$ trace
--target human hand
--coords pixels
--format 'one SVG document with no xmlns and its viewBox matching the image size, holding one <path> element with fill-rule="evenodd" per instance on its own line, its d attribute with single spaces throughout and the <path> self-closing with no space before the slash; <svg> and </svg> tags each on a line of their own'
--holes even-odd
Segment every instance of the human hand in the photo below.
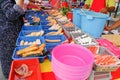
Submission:
<svg viewBox="0 0 120 80">
<path fill-rule="evenodd" d="M 20 6 L 22 8 L 24 4 L 24 0 L 15 0 L 16 4 Z"/>
<path fill-rule="evenodd" d="M 87 9 L 89 9 L 89 7 L 86 3 L 82 8 Z"/>
<path fill-rule="evenodd" d="M 107 12 L 108 12 L 106 8 L 103 8 L 99 11 L 102 13 L 107 14 Z"/>
</svg>

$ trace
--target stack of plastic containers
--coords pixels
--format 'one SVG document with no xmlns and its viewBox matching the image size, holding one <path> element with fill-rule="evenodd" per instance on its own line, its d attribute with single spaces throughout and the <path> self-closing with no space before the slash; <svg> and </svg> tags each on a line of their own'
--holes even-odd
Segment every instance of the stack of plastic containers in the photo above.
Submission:
<svg viewBox="0 0 120 80">
<path fill-rule="evenodd" d="M 49 22 L 47 19 L 48 15 L 45 11 L 36 11 L 30 10 L 26 12 L 25 19 L 28 20 L 29 25 L 25 25 L 25 24 L 23 25 L 20 33 L 17 39 L 16 44 L 16 48 L 14 50 L 13 54 L 12 59 L 16 60 L 35 58 L 39 58 L 39 61 L 42 62 L 43 62 L 46 57 L 48 57 L 49 60 L 51 60 L 51 52 L 54 47 L 60 44 L 66 40 L 66 38 L 63 34 L 59 35 L 45 35 L 50 32 L 55 32 L 59 30 L 48 30 L 48 28 L 52 27 L 47 25 Z M 34 44 L 34 43 L 38 45 L 39 47 L 42 44 L 46 44 L 46 46 L 43 51 L 42 50 L 43 55 L 39 54 L 41 55 L 37 54 L 39 55 L 31 55 L 24 57 L 20 55 L 17 54 L 18 51 L 27 47 L 33 44 Z M 32 24 L 35 22 L 34 21 L 33 17 L 36 17 L 40 19 L 40 22 L 36 22 L 39 24 L 34 23 L 36 24 Z M 58 42 L 47 42 L 46 39 L 49 40 L 61 40 Z M 24 45 L 23 43 L 24 41 Z M 22 42 L 22 46 L 21 44 Z"/>
<path fill-rule="evenodd" d="M 93 54 L 86 48 L 82 46 L 75 44 L 62 44 L 57 46 L 53 49 L 52 54 L 52 66 L 53 72 L 54 72 L 56 76 L 56 80 L 83 80 L 87 79 L 90 75 L 92 70 L 94 58 Z"/>
<path fill-rule="evenodd" d="M 63 42 L 67 40 L 68 39 L 64 36 L 66 35 L 60 34 L 56 35 L 58 34 L 54 35 L 56 34 L 51 35 L 53 34 L 49 35 L 46 35 L 50 32 L 58 32 L 59 29 L 48 29 L 53 26 L 51 25 L 47 25 L 50 23 L 49 19 L 48 21 L 46 16 L 43 18 L 42 19 L 40 23 L 41 27 L 44 31 L 44 39 L 47 40 L 45 39 L 52 40 L 61 40 L 58 42 L 53 42 L 55 41 L 51 42 L 46 42 L 46 49 L 48 53 L 47 54 L 49 60 L 51 60 L 52 57 L 51 54 L 52 49 L 56 46 L 63 43 Z"/>
<path fill-rule="evenodd" d="M 42 44 L 45 44 L 44 33 L 44 32 L 40 25 L 40 21 L 39 24 L 33 24 L 34 21 L 33 21 L 32 17 L 37 17 L 41 19 L 42 20 L 45 18 L 41 15 L 44 15 L 46 18 L 48 16 L 44 11 L 42 12 L 30 10 L 26 12 L 25 19 L 29 21 L 27 22 L 31 24 L 29 25 L 23 25 L 20 33 L 17 39 L 16 44 L 16 48 L 14 50 L 13 54 L 12 59 L 17 60 L 22 60 L 23 59 L 24 60 L 25 59 L 38 58 L 40 62 L 43 62 L 46 57 L 47 57 L 45 52 L 46 50 L 46 48 L 44 48 L 43 53 L 43 55 L 39 54 L 41 55 L 32 55 L 24 57 L 20 55 L 18 55 L 16 54 L 18 50 L 24 49 L 25 48 L 35 43 L 39 46 Z M 36 33 L 39 33 L 40 33 L 40 32 L 41 30 L 41 36 L 40 34 L 39 35 Z M 22 44 L 21 46 L 22 41 L 24 41 L 24 45 Z M 38 35 L 36 35 L 33 33 L 35 33 Z"/>
</svg>

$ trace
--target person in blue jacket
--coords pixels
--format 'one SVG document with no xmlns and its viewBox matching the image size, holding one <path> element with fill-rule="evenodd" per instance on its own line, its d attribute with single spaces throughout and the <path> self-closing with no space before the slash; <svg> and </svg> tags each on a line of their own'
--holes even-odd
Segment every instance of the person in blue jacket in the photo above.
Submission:
<svg viewBox="0 0 120 80">
<path fill-rule="evenodd" d="M 14 51 L 16 40 L 23 24 L 23 20 L 24 10 L 22 8 L 23 4 L 23 0 L 16 0 L 16 3 L 15 0 L 0 0 L 0 63 L 2 68 L 3 76 L 4 74 L 5 78 L 8 78 L 10 70 L 12 59 L 13 49 Z"/>
</svg>

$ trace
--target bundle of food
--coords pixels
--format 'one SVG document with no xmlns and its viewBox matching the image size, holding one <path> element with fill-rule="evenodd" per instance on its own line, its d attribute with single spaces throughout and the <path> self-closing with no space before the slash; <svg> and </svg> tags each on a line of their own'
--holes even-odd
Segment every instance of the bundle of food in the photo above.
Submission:
<svg viewBox="0 0 120 80">
<path fill-rule="evenodd" d="M 20 42 L 20 46 L 27 45 L 37 44 L 41 44 L 41 43 L 40 39 L 36 39 L 36 41 L 32 41 L 30 42 L 22 40 Z"/>
<path fill-rule="evenodd" d="M 63 34 L 62 29 L 61 27 L 58 31 L 52 31 L 45 34 L 46 35 L 62 35 Z"/>
<path fill-rule="evenodd" d="M 37 32 L 32 32 L 24 36 L 42 36 L 44 33 L 44 31 L 42 30 Z"/>
<path fill-rule="evenodd" d="M 104 54 L 99 54 L 95 55 L 95 66 L 94 67 L 95 71 L 100 72 L 108 72 L 113 71 L 119 68 L 120 66 L 120 62 L 119 58 L 118 60 L 116 56 L 115 58 L 115 56 L 103 53 Z"/>
<path fill-rule="evenodd" d="M 95 56 L 97 54 L 99 50 L 99 46 L 88 46 L 88 48 Z"/>
<path fill-rule="evenodd" d="M 34 22 L 40 22 L 40 18 L 35 16 L 32 17 L 33 21 Z"/>
<path fill-rule="evenodd" d="M 71 22 L 69 22 L 63 25 L 65 27 L 74 27 L 74 24 Z"/>
<path fill-rule="evenodd" d="M 47 30 L 57 30 L 62 27 L 58 24 L 54 24 Z"/>
<path fill-rule="evenodd" d="M 51 18 L 49 18 L 48 22 L 50 22 L 46 25 L 51 26 L 55 24 L 57 24 L 57 21 L 55 19 Z"/>
<path fill-rule="evenodd" d="M 27 47 L 19 50 L 16 52 L 16 54 L 22 56 L 22 57 L 26 57 L 32 55 L 43 55 L 43 52 L 45 48 L 46 44 L 41 44 L 39 47 L 37 44 L 33 44 L 33 45 Z"/>
</svg>

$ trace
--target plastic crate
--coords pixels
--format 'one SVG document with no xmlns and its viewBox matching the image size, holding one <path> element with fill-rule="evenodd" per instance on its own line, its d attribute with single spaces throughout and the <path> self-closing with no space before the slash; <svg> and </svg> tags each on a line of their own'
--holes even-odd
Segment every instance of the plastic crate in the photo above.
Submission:
<svg viewBox="0 0 120 80">
<path fill-rule="evenodd" d="M 97 72 L 93 70 L 91 74 L 87 80 L 111 80 L 111 73 L 109 72 Z"/>
<path fill-rule="evenodd" d="M 45 55 L 36 55 L 24 57 L 21 56 L 16 54 L 17 51 L 23 49 L 27 47 L 28 46 L 22 46 L 20 47 L 16 47 L 13 52 L 12 59 L 15 60 L 22 60 L 27 59 L 38 58 L 40 62 L 43 62 L 46 57 L 46 55 L 47 54 L 43 53 Z M 43 50 L 46 51 L 46 50 L 47 49 Z"/>
<path fill-rule="evenodd" d="M 24 60 L 16 60 L 12 61 L 12 63 L 10 71 L 9 79 L 7 80 L 18 80 L 14 78 L 17 77 L 17 73 L 16 75 L 14 69 L 22 65 L 22 64 L 26 64 L 28 66 L 29 70 L 32 70 L 33 71 L 32 75 L 27 77 L 25 80 L 35 80 L 33 79 L 38 80 L 42 80 L 42 78 L 41 71 L 38 59 L 28 59 Z"/>
<path fill-rule="evenodd" d="M 55 45 L 56 44 L 57 45 L 62 43 L 66 40 L 68 39 L 63 35 L 52 35 L 50 36 L 44 36 L 45 39 L 54 40 L 60 39 L 62 41 L 58 42 L 46 42 L 47 46 L 49 44 L 50 45 L 51 44 Z"/>
<path fill-rule="evenodd" d="M 71 32 L 77 31 L 80 30 L 81 32 L 81 30 L 75 27 L 63 27 L 65 33 L 69 38 L 73 37 L 71 36 Z"/>
<path fill-rule="evenodd" d="M 109 72 L 117 70 L 120 66 L 120 64 L 116 64 L 115 66 L 115 64 L 107 65 L 101 65 L 94 63 L 94 70 L 97 72 Z M 106 48 L 101 46 L 102 47 L 99 47 L 98 55 L 101 54 L 108 55 L 112 55 L 116 61 L 120 61 L 119 58 L 118 58 L 110 51 Z"/>
<path fill-rule="evenodd" d="M 18 37 L 16 42 L 16 46 L 28 46 L 26 45 L 20 45 L 20 43 L 23 39 L 26 43 L 26 41 L 29 43 L 29 42 L 33 42 L 37 40 L 38 38 L 40 40 L 41 44 L 45 43 L 45 41 L 44 37 L 34 36 L 36 37 Z M 31 44 L 29 44 L 27 44 L 29 45 Z M 38 45 L 39 45 L 39 44 L 38 43 Z"/>
<path fill-rule="evenodd" d="M 76 44 L 78 44 L 82 45 L 86 47 L 90 46 L 94 46 L 98 45 L 97 41 L 89 35 L 86 33 L 82 31 L 77 32 L 79 31 L 74 31 L 76 32 L 71 32 L 72 39 L 73 39 Z"/>
<path fill-rule="evenodd" d="M 47 21 L 43 22 L 45 21 L 41 21 L 40 23 L 41 27 L 42 25 L 46 25 L 50 23 Z"/>
<path fill-rule="evenodd" d="M 37 26 L 22 26 L 22 30 L 42 30 L 41 26 L 39 25 L 35 25 Z"/>
<path fill-rule="evenodd" d="M 52 26 L 42 25 L 41 25 L 41 27 L 43 30 L 47 30 Z"/>
<path fill-rule="evenodd" d="M 41 18 L 41 22 L 49 22 L 47 19 L 47 17 L 41 17 L 40 20 Z"/>
<path fill-rule="evenodd" d="M 47 56 L 50 62 L 52 59 L 52 55 L 51 54 L 47 54 Z"/>
<path fill-rule="evenodd" d="M 42 20 L 43 22 L 45 19 L 45 22 L 47 17 L 48 19 L 48 14 L 44 13 L 45 14 L 42 14 L 39 16 Z"/>
<path fill-rule="evenodd" d="M 39 32 L 43 30 L 22 30 L 19 35 L 20 37 L 23 36 L 21 37 L 25 36 L 23 37 L 29 37 L 27 35 L 32 33 L 33 32 Z M 43 35 L 42 34 L 42 36 L 43 36 Z"/>
<path fill-rule="evenodd" d="M 47 56 L 50 61 L 52 60 L 52 53 L 51 53 L 53 48 L 57 46 L 58 45 L 60 44 L 47 44 L 46 47 L 47 52 Z"/>
<path fill-rule="evenodd" d="M 60 44 L 48 44 L 47 46 L 46 44 L 46 49 L 49 53 L 50 51 L 50 55 L 52 50 L 52 49 L 58 45 Z"/>
<path fill-rule="evenodd" d="M 44 31 L 44 35 L 45 35 L 50 32 L 57 32 L 59 30 L 51 30 L 45 29 Z"/>
<path fill-rule="evenodd" d="M 25 16 L 25 18 L 29 16 L 30 15 L 34 16 L 41 17 L 42 14 L 45 14 L 45 16 L 48 16 L 48 13 L 47 15 L 45 11 L 41 11 L 31 10 L 27 10 Z"/>
<path fill-rule="evenodd" d="M 25 19 L 28 19 L 32 17 L 32 16 L 36 16 L 36 13 L 38 13 L 34 10 L 27 10 L 25 15 Z"/>
</svg>

